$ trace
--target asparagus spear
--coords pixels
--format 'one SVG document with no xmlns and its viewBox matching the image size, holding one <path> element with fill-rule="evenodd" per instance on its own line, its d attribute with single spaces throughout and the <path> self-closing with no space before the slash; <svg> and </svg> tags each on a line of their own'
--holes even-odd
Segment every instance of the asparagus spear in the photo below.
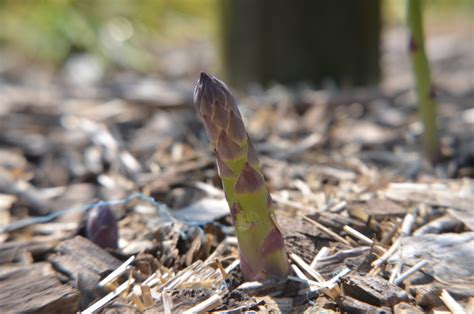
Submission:
<svg viewBox="0 0 474 314">
<path fill-rule="evenodd" d="M 265 183 L 256 151 L 247 133 L 234 98 L 225 84 L 216 78 L 203 72 L 194 90 L 194 105 L 203 122 L 208 135 L 209 141 L 215 153 L 218 170 L 234 224 L 239 245 L 241 268 L 245 281 L 264 280 L 270 277 L 287 277 L 289 270 L 289 265 L 285 246 L 282 234 L 277 226 L 271 197 Z"/>
<path fill-rule="evenodd" d="M 109 248 L 118 249 L 118 224 L 116 216 L 113 211 L 109 206 L 105 205 L 100 205 L 95 207 L 88 213 L 88 217 L 86 225 L 86 237 L 99 246 L 103 248 Z"/>
</svg>

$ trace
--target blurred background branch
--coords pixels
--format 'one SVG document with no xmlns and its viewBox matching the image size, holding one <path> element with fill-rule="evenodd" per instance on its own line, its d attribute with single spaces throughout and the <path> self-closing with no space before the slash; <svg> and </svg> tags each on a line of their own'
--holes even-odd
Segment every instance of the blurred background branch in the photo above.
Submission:
<svg viewBox="0 0 474 314">
<path fill-rule="evenodd" d="M 418 97 L 419 115 L 423 125 L 423 149 L 426 157 L 432 162 L 437 162 L 440 156 L 439 147 L 439 139 L 437 121 L 437 103 L 435 99 L 436 95 L 431 80 L 431 73 L 425 50 L 424 30 L 423 23 L 423 3 L 419 0 L 407 0 L 407 22 L 409 29 L 409 51 L 412 61 L 412 65 L 416 83 Z"/>
</svg>

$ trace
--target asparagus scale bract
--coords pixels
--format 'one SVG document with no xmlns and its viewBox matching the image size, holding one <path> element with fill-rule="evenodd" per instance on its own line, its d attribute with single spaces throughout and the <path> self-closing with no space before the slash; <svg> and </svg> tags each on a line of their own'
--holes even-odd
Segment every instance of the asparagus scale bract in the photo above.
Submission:
<svg viewBox="0 0 474 314">
<path fill-rule="evenodd" d="M 216 78 L 203 72 L 194 90 L 194 105 L 204 124 L 211 145 L 215 153 L 218 170 L 234 224 L 239 245 L 241 268 L 245 280 L 264 280 L 270 277 L 287 277 L 289 270 L 289 264 L 283 237 L 276 223 L 271 197 L 265 183 L 256 151 L 248 135 L 234 98 L 225 84 Z"/>
</svg>

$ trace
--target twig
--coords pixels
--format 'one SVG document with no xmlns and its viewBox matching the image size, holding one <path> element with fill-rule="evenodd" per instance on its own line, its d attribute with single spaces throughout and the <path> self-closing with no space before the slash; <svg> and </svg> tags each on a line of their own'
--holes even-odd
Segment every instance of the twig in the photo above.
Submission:
<svg viewBox="0 0 474 314">
<path fill-rule="evenodd" d="M 373 262 L 372 263 L 371 265 L 375 267 L 377 267 L 381 265 L 387 261 L 395 252 L 397 250 L 401 243 L 401 239 L 399 237 L 392 245 L 387 252 L 378 259 Z"/>
<path fill-rule="evenodd" d="M 327 210 L 331 212 L 336 213 L 340 212 L 347 206 L 347 202 L 346 201 L 342 201 L 332 206 L 330 206 Z"/>
<path fill-rule="evenodd" d="M 138 309 L 142 312 L 146 309 L 145 306 L 141 300 L 136 293 L 131 293 L 128 298 Z"/>
<path fill-rule="evenodd" d="M 372 240 L 364 235 L 363 234 L 347 225 L 343 227 L 343 230 L 350 235 L 360 240 L 364 243 L 372 247 L 373 250 L 378 254 L 382 254 L 386 252 L 386 249 L 379 245 L 376 245 L 373 240 Z"/>
<path fill-rule="evenodd" d="M 292 276 L 291 275 L 287 277 L 288 279 L 289 280 L 290 280 L 306 284 L 312 287 L 317 287 L 321 288 L 325 287 L 325 285 L 321 283 L 308 279 L 306 280 L 298 277 Z"/>
<path fill-rule="evenodd" d="M 108 284 L 113 281 L 118 277 L 122 275 L 129 267 L 130 264 L 134 261 L 135 257 L 136 256 L 132 256 L 128 259 L 121 265 L 106 277 L 101 281 L 100 280 L 99 285 L 100 287 L 104 287 Z"/>
<path fill-rule="evenodd" d="M 210 297 L 202 302 L 182 313 L 185 314 L 202 313 L 211 310 L 216 307 L 222 304 L 223 304 L 223 300 L 219 294 L 215 294 Z"/>
<path fill-rule="evenodd" d="M 109 293 L 104 297 L 93 304 L 83 311 L 82 310 L 82 314 L 90 314 L 94 313 L 99 310 L 115 298 L 124 292 L 129 286 L 129 281 L 127 281 L 123 283 L 114 291 L 113 291 Z M 132 277 L 132 282 L 133 284 L 134 280 Z"/>
<path fill-rule="evenodd" d="M 295 264 L 291 264 L 291 266 L 293 270 L 297 276 L 299 278 L 305 281 L 309 281 L 309 279 Z"/>
<path fill-rule="evenodd" d="M 237 258 L 237 260 L 235 260 L 229 265 L 225 268 L 225 272 L 228 273 L 229 273 L 234 269 L 240 264 L 240 262 Z"/>
<path fill-rule="evenodd" d="M 312 277 L 317 281 L 320 282 L 324 282 L 325 280 L 322 276 L 321 274 L 320 274 L 309 266 L 302 258 L 293 253 L 290 253 L 290 258 Z"/>
<path fill-rule="evenodd" d="M 215 259 L 215 262 L 223 278 L 223 279 L 227 279 L 229 276 L 227 272 L 225 270 L 222 264 L 219 260 L 220 259 Z"/>
<path fill-rule="evenodd" d="M 147 278 L 147 279 L 141 284 L 146 285 L 150 287 L 153 287 L 158 283 L 160 279 L 158 277 L 159 271 L 157 271 Z"/>
<path fill-rule="evenodd" d="M 321 283 L 317 283 L 309 288 L 302 289 L 297 293 L 300 295 L 306 294 L 318 291 L 320 290 L 332 299 L 334 300 L 341 294 L 340 288 L 336 284 L 339 280 L 350 272 L 350 268 L 345 268 L 339 272 L 339 273 L 329 280 Z M 301 279 L 295 277 L 297 282 Z"/>
<path fill-rule="evenodd" d="M 400 262 L 396 264 L 392 270 L 391 275 L 389 279 L 389 282 L 393 284 L 395 280 L 400 274 L 400 272 L 402 268 L 402 263 Z"/>
<path fill-rule="evenodd" d="M 412 267 L 410 268 L 393 281 L 393 282 L 395 285 L 399 285 L 401 283 L 407 278 L 420 269 L 425 266 L 428 262 L 427 260 L 422 260 Z"/>
<path fill-rule="evenodd" d="M 401 233 L 404 235 L 410 235 L 413 227 L 414 222 L 415 224 L 416 217 L 418 214 L 418 209 L 416 208 L 414 208 L 412 212 L 408 212 L 405 217 L 402 224 L 401 229 Z"/>
<path fill-rule="evenodd" d="M 186 269 L 183 273 L 178 276 L 176 276 L 172 279 L 165 285 L 162 287 L 163 291 L 167 289 L 170 290 L 172 290 L 183 282 L 189 279 L 193 274 L 193 272 L 191 268 L 190 269 Z"/>
<path fill-rule="evenodd" d="M 311 268 L 315 270 L 316 270 L 316 266 L 319 261 L 320 260 L 328 254 L 329 250 L 327 247 L 322 247 L 316 255 L 312 261 L 310 265 Z"/>
<path fill-rule="evenodd" d="M 124 291 L 124 295 L 128 295 L 130 291 L 130 287 L 131 288 L 134 281 L 134 276 L 133 278 L 134 270 L 135 269 L 132 269 L 129 274 L 129 277 L 126 283 L 127 283 L 126 290 Z"/>
<path fill-rule="evenodd" d="M 144 284 L 142 284 L 141 286 L 140 284 L 142 295 L 143 301 L 146 308 L 152 307 L 154 303 L 151 294 L 151 290 L 149 286 Z"/>
<path fill-rule="evenodd" d="M 329 282 L 331 285 L 337 283 L 338 280 L 348 274 L 351 270 L 347 267 L 343 269 L 337 274 L 332 278 L 329 281 Z"/>
<path fill-rule="evenodd" d="M 172 314 L 172 310 L 173 304 L 168 290 L 163 290 L 162 294 L 162 298 L 163 310 L 165 314 Z"/>
<path fill-rule="evenodd" d="M 452 313 L 456 314 L 460 314 L 465 313 L 464 309 L 462 307 L 449 293 L 449 292 L 444 289 L 443 289 L 441 294 L 440 297 L 440 298 Z"/>
<path fill-rule="evenodd" d="M 366 244 L 370 245 L 369 246 L 373 245 L 374 242 L 369 238 L 364 235 L 358 231 L 347 225 L 346 224 L 343 228 L 343 230 L 347 233 L 360 240 Z"/>
</svg>

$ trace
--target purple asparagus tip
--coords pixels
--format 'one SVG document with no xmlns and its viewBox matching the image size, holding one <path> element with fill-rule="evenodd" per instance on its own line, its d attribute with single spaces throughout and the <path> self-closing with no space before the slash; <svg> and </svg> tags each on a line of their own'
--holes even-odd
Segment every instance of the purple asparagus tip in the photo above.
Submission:
<svg viewBox="0 0 474 314">
<path fill-rule="evenodd" d="M 90 210 L 88 214 L 87 224 L 86 225 L 86 237 L 97 245 L 103 248 L 107 248 L 118 249 L 118 228 L 117 219 L 115 214 L 109 206 L 105 205 L 100 205 Z"/>
<path fill-rule="evenodd" d="M 203 82 L 207 80 L 211 80 L 211 77 L 206 73 L 205 72 L 201 72 L 200 75 L 200 81 Z"/>
</svg>

